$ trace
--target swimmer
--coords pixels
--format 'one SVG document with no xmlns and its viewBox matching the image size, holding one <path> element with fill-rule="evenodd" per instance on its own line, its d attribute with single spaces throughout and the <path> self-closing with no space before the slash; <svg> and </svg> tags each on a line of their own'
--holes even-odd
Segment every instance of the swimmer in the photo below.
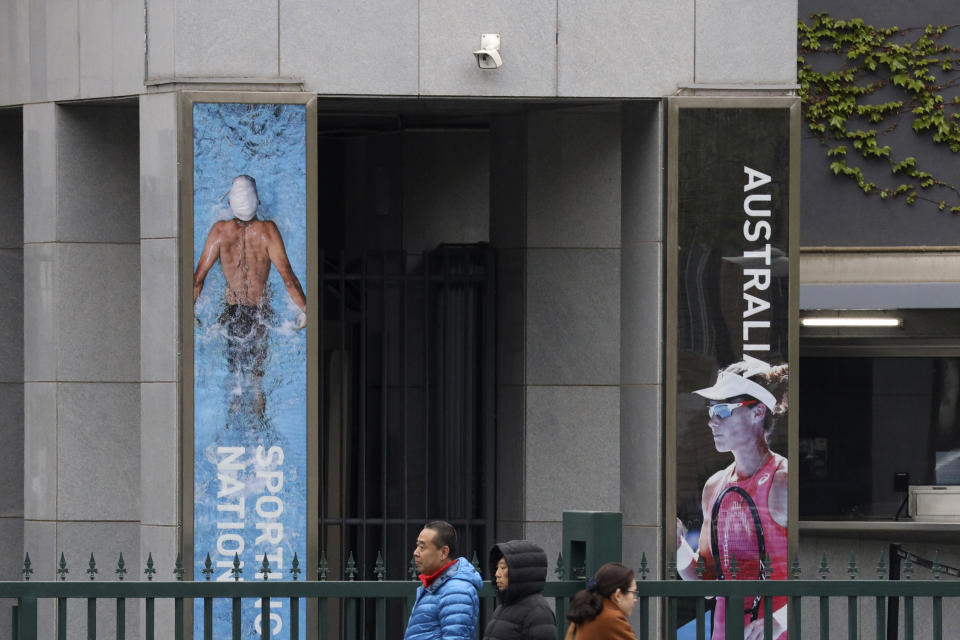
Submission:
<svg viewBox="0 0 960 640">
<path fill-rule="evenodd" d="M 219 261 L 226 281 L 225 305 L 219 321 L 227 330 L 228 347 L 227 358 L 231 372 L 248 376 L 252 379 L 256 411 L 262 416 L 265 403 L 259 383 L 264 374 L 263 366 L 267 353 L 268 322 L 275 316 L 270 307 L 266 287 L 271 265 L 276 268 L 292 301 L 300 309 L 293 326 L 299 331 L 306 326 L 306 299 L 301 285 L 290 264 L 281 235 L 275 223 L 258 219 L 256 215 L 260 203 L 254 178 L 240 174 L 232 182 L 228 203 L 234 215 L 233 219 L 217 221 L 210 230 L 196 268 L 193 283 L 194 305 L 202 292 L 208 271 Z"/>
</svg>

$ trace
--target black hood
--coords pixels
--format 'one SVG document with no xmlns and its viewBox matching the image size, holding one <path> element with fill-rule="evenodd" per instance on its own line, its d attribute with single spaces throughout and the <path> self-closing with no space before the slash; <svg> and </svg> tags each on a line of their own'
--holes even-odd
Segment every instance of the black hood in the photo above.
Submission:
<svg viewBox="0 0 960 640">
<path fill-rule="evenodd" d="M 534 543 L 524 540 L 515 540 L 496 544 L 492 547 L 489 556 L 490 577 L 496 589 L 495 575 L 497 563 L 501 557 L 505 558 L 508 569 L 508 586 L 504 592 L 498 592 L 498 596 L 504 604 L 513 602 L 529 595 L 542 592 L 547 577 L 547 558 L 544 550 Z"/>
</svg>

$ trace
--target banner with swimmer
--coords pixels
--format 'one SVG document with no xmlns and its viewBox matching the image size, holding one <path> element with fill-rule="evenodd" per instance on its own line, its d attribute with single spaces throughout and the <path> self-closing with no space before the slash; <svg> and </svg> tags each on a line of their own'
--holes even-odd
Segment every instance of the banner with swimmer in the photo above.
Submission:
<svg viewBox="0 0 960 640">
<path fill-rule="evenodd" d="M 667 523 L 676 520 L 676 567 L 682 579 L 748 580 L 787 579 L 789 560 L 789 472 L 788 467 L 790 367 L 796 357 L 796 277 L 798 157 L 796 135 L 799 104 L 795 99 L 678 98 L 669 101 L 669 138 L 670 208 L 668 254 L 668 424 L 672 424 L 673 474 L 676 513 L 668 513 Z M 754 595 L 728 605 L 722 597 L 707 602 L 710 613 L 706 634 L 715 640 L 761 633 L 772 617 L 774 639 L 785 640 L 787 633 L 787 598 L 764 599 Z M 678 608 L 679 637 L 694 637 L 696 602 Z"/>
<path fill-rule="evenodd" d="M 307 419 L 307 306 L 306 283 L 308 264 L 308 110 L 305 104 L 193 101 L 189 108 L 192 117 L 193 411 L 193 580 L 289 580 L 295 554 L 301 570 L 300 580 L 307 579 Z M 246 599 L 242 603 L 241 638 L 260 638 L 262 626 L 269 625 L 271 637 L 289 637 L 289 600 L 271 599 L 270 621 L 262 620 L 260 600 Z M 213 637 L 230 637 L 233 623 L 230 602 L 215 603 Z M 203 637 L 202 601 L 197 600 L 194 612 L 194 637 Z M 260 573 L 265 556 L 271 572 Z M 300 620 L 300 637 L 305 637 L 305 620 Z"/>
</svg>

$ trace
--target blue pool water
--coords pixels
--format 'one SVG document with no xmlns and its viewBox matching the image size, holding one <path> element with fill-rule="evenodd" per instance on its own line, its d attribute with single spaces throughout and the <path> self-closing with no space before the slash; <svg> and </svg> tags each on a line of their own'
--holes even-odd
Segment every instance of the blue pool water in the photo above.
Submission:
<svg viewBox="0 0 960 640">
<path fill-rule="evenodd" d="M 251 374 L 257 364 L 248 362 L 230 367 L 227 358 L 227 328 L 219 321 L 224 310 L 225 281 L 219 263 L 211 269 L 194 310 L 198 322 L 194 327 L 194 580 L 205 580 L 202 570 L 208 551 L 213 564 L 212 580 L 228 580 L 235 551 L 243 564 L 242 580 L 263 580 L 256 572 L 266 553 L 273 571 L 269 579 L 289 580 L 292 557 L 296 551 L 303 570 L 306 566 L 306 332 L 294 330 L 294 322 L 299 309 L 290 299 L 275 268 L 270 269 L 266 295 L 272 313 L 263 315 L 267 337 L 262 380 Z M 194 267 L 213 223 L 233 217 L 225 196 L 235 175 L 246 174 L 255 178 L 261 203 L 257 217 L 274 222 L 281 233 L 293 271 L 304 287 L 306 283 L 306 111 L 304 105 L 197 103 L 193 105 Z M 242 638 L 259 638 L 259 601 L 243 601 Z M 289 603 L 279 602 L 271 617 L 272 635 L 286 638 L 289 631 Z M 230 637 L 231 607 L 224 601 L 215 608 L 214 637 Z M 195 603 L 195 636 L 202 637 L 202 602 Z M 250 357 L 241 350 L 232 357 Z"/>
</svg>

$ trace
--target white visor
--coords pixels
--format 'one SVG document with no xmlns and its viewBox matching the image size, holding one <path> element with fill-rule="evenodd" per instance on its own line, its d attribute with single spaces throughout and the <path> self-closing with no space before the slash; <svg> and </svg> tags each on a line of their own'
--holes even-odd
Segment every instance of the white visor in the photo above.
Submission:
<svg viewBox="0 0 960 640">
<path fill-rule="evenodd" d="M 229 194 L 229 205 L 236 218 L 243 221 L 249 221 L 255 216 L 259 203 L 257 191 L 254 180 L 247 176 L 237 176 L 233 182 Z"/>
<path fill-rule="evenodd" d="M 759 384 L 742 375 L 725 370 L 719 372 L 717 379 L 713 386 L 697 390 L 692 392 L 711 400 L 723 400 L 744 395 L 750 396 L 760 401 L 772 411 L 776 408 L 777 400 L 769 391 Z M 769 366 L 754 358 L 745 359 L 745 363 L 750 365 L 761 364 L 768 370 Z M 752 367 L 746 371 L 747 375 L 754 375 L 760 371 L 757 367 Z"/>
</svg>

